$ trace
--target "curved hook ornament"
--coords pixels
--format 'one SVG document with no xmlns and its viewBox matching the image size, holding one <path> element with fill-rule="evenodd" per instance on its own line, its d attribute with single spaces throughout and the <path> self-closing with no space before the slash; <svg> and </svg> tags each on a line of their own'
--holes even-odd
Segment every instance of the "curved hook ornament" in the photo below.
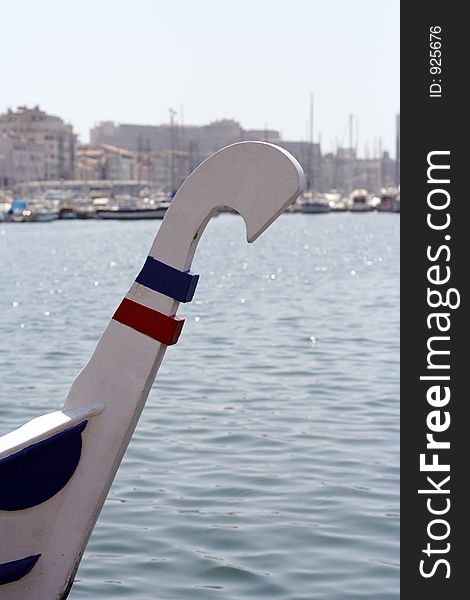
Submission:
<svg viewBox="0 0 470 600">
<path fill-rule="evenodd" d="M 150 251 L 150 255 L 177 268 L 184 269 L 188 268 L 193 257 L 197 243 L 207 223 L 218 208 L 227 206 L 240 214 L 245 222 L 248 243 L 255 241 L 269 226 L 298 196 L 304 188 L 304 175 L 299 163 L 286 151 L 279 147 L 265 142 L 240 142 L 224 148 L 206 159 L 185 181 L 173 199 Z M 177 250 L 174 243 L 177 235 L 179 246 Z"/>
<path fill-rule="evenodd" d="M 175 316 L 179 303 L 191 300 L 198 277 L 189 271 L 196 246 L 205 227 L 217 208 L 226 205 L 240 213 L 246 224 L 247 240 L 252 243 L 303 190 L 303 173 L 297 161 L 281 148 L 261 142 L 242 142 L 225 148 L 208 158 L 186 180 L 174 198 L 160 227 L 144 267 L 111 320 L 89 361 L 74 381 L 62 410 L 37 418 L 0 439 L 0 471 L 8 472 L 11 484 L 2 494 L 0 510 L 0 574 L 1 596 L 7 600 L 64 600 L 67 596 L 88 540 L 140 415 L 168 345 L 176 342 L 183 321 Z M 60 468 L 50 468 L 51 459 L 42 465 L 43 458 L 50 455 Z M 29 467 L 31 473 L 41 473 L 40 477 L 23 477 Z M 66 450 L 66 444 L 73 444 L 73 453 Z M 17 464 L 22 467 L 13 473 Z"/>
<path fill-rule="evenodd" d="M 245 222 L 247 242 L 253 242 L 291 205 L 304 189 L 305 181 L 303 170 L 295 158 L 282 148 L 265 142 L 246 141 L 233 144 L 220 150 L 201 163 L 182 185 L 172 201 L 150 250 L 149 256 L 182 271 L 189 270 L 198 243 L 207 224 L 218 208 L 227 206 L 241 215 Z M 167 298 L 149 295 L 139 284 L 132 286 L 127 298 L 167 314 L 175 314 L 179 305 Z"/>
</svg>

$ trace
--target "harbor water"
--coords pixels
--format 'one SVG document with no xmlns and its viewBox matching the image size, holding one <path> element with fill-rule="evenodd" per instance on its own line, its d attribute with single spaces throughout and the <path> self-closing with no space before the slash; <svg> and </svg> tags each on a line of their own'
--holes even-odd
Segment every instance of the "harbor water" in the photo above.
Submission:
<svg viewBox="0 0 470 600">
<path fill-rule="evenodd" d="M 178 345 L 169 348 L 140 421 L 83 558 L 70 599 L 187 600 L 398 600 L 399 588 L 399 215 L 386 213 L 316 215 L 285 214 L 252 245 L 246 244 L 242 218 L 225 213 L 211 221 L 200 243 L 192 268 L 201 275 L 193 302 L 178 310 L 187 319 Z M 142 265 L 160 222 L 65 221 L 50 223 L 0 225 L 0 435 L 35 417 L 60 408 L 75 376 L 89 358 L 105 326 Z"/>
</svg>

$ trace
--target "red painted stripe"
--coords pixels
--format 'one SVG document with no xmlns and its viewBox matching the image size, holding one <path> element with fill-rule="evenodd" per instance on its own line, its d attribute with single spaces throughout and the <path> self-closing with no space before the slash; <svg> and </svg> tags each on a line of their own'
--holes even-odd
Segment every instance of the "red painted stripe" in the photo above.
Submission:
<svg viewBox="0 0 470 600">
<path fill-rule="evenodd" d="M 154 339 L 165 345 L 172 345 L 177 342 L 184 323 L 184 318 L 176 316 L 169 316 L 125 298 L 124 298 L 120 305 L 113 316 L 113 319 L 132 328 L 137 331 Z"/>
</svg>

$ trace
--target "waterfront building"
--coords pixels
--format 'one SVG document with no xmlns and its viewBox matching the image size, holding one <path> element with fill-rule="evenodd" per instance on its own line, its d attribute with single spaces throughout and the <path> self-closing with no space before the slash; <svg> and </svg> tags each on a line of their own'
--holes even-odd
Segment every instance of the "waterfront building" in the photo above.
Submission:
<svg viewBox="0 0 470 600">
<path fill-rule="evenodd" d="M 347 148 L 338 147 L 335 158 L 334 187 L 347 196 L 354 188 L 353 185 L 354 185 L 353 180 L 355 173 L 356 153 L 355 149 L 351 147 Z"/>
<path fill-rule="evenodd" d="M 0 179 L 11 184 L 32 180 L 65 179 L 73 178 L 75 173 L 76 136 L 71 125 L 65 123 L 61 118 L 47 114 L 37 106 L 30 108 L 21 105 L 16 111 L 10 109 L 4 114 L 0 115 Z"/>
<path fill-rule="evenodd" d="M 79 147 L 77 151 L 77 178 L 96 180 L 102 179 L 113 180 L 132 180 L 138 178 L 138 154 L 127 149 L 105 144 L 96 146 L 84 145 Z"/>
<path fill-rule="evenodd" d="M 19 182 L 44 179 L 46 171 L 46 153 L 42 144 L 35 143 L 21 135 L 16 135 L 13 133 L 0 132 L 0 187 L 8 188 Z"/>
<path fill-rule="evenodd" d="M 193 166 L 193 158 L 189 153 L 175 150 L 145 151 L 138 152 L 106 144 L 84 145 L 78 147 L 77 154 L 77 180 L 105 180 L 114 181 L 131 180 L 144 182 L 153 190 L 165 191 L 169 193 L 177 189 L 188 175 L 197 165 Z"/>
<path fill-rule="evenodd" d="M 240 141 L 257 139 L 274 143 L 278 143 L 280 139 L 279 132 L 272 130 L 244 130 L 239 123 L 231 119 L 222 119 L 200 126 L 178 124 L 174 122 L 169 124 L 157 125 L 120 124 L 111 122 L 101 122 L 90 130 L 90 141 L 91 145 L 109 144 L 140 152 L 149 152 L 171 149 L 175 151 L 198 153 L 202 159 L 225 146 Z"/>
<path fill-rule="evenodd" d="M 364 188 L 377 195 L 381 187 L 388 187 L 399 182 L 399 163 L 386 152 L 374 158 L 359 158 L 352 144 L 352 122 L 350 117 L 350 138 L 348 147 L 338 147 L 335 153 L 322 154 L 320 144 L 312 141 L 284 141 L 276 129 L 245 129 L 234 119 L 223 119 L 199 126 L 176 123 L 174 110 L 170 114 L 170 123 L 161 125 L 143 125 L 100 122 L 90 132 L 90 144 L 77 147 L 76 137 L 71 126 L 58 117 L 48 115 L 38 107 L 30 108 L 24 106 L 0 116 L 0 188 L 16 187 L 25 182 L 59 181 L 63 180 L 124 182 L 145 182 L 154 190 L 170 193 L 176 190 L 188 175 L 209 155 L 227 145 L 244 140 L 258 140 L 278 144 L 297 158 L 304 170 L 308 189 L 317 192 L 326 192 L 334 188 L 346 196 L 354 189 Z M 399 157 L 399 114 L 396 121 L 397 130 L 396 149 Z"/>
<path fill-rule="evenodd" d="M 288 141 L 278 140 L 276 143 L 292 154 L 299 162 L 302 166 L 306 177 L 306 186 L 308 190 L 320 191 L 321 181 L 320 183 L 321 165 L 321 153 L 320 144 L 303 141 Z"/>
<path fill-rule="evenodd" d="M 319 177 L 319 190 L 324 192 L 336 189 L 336 156 L 332 153 L 325 153 L 321 158 L 321 167 Z"/>
<path fill-rule="evenodd" d="M 383 187 L 398 186 L 399 184 L 399 177 L 397 180 L 397 168 L 399 171 L 399 163 L 397 167 L 397 163 L 397 162 L 391 158 L 388 151 L 384 151 L 382 156 L 381 173 L 381 182 Z"/>
<path fill-rule="evenodd" d="M 353 189 L 365 189 L 374 194 L 378 194 L 382 186 L 381 160 L 378 158 L 363 158 L 355 160 L 352 184 Z"/>
</svg>

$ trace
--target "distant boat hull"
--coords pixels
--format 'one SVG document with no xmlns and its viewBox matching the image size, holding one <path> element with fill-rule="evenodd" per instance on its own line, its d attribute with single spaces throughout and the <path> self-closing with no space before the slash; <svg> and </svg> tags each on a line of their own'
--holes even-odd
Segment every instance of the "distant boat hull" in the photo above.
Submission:
<svg viewBox="0 0 470 600">
<path fill-rule="evenodd" d="M 380 202 L 377 207 L 378 212 L 389 212 L 400 213 L 400 198 L 398 192 L 393 193 L 393 191 L 389 193 L 386 192 L 382 194 L 381 193 Z"/>
<path fill-rule="evenodd" d="M 400 212 L 400 208 L 399 203 L 396 203 L 392 204 L 379 204 L 377 207 L 377 211 L 382 212 L 389 212 L 398 213 Z"/>
<path fill-rule="evenodd" d="M 347 212 L 348 210 L 348 208 L 345 203 L 338 203 L 334 204 L 330 207 L 332 212 Z"/>
<path fill-rule="evenodd" d="M 160 208 L 140 209 L 119 209 L 115 210 L 111 209 L 100 209 L 96 211 L 96 217 L 100 219 L 113 220 L 131 220 L 154 219 L 163 219 L 167 209 L 158 207 Z"/>
<path fill-rule="evenodd" d="M 356 189 L 351 193 L 349 201 L 349 210 L 352 212 L 369 212 L 375 209 L 374 208 L 369 201 L 369 195 L 366 189 Z"/>
<path fill-rule="evenodd" d="M 364 203 L 353 203 L 350 207 L 349 211 L 354 212 L 369 212 L 373 210 L 373 208 L 371 205 Z"/>
<path fill-rule="evenodd" d="M 36 213 L 32 215 L 33 217 L 30 221 L 39 222 L 50 222 L 58 219 L 58 213 L 43 213 L 39 212 L 41 213 Z"/>
<path fill-rule="evenodd" d="M 328 213 L 331 209 L 329 204 L 320 202 L 307 202 L 301 205 L 301 213 L 313 214 Z"/>
<path fill-rule="evenodd" d="M 25 211 L 20 214 L 8 214 L 3 221 L 8 222 L 22 223 L 31 222 L 49 222 L 54 221 L 58 219 L 58 213 L 54 212 L 37 212 Z"/>
</svg>

